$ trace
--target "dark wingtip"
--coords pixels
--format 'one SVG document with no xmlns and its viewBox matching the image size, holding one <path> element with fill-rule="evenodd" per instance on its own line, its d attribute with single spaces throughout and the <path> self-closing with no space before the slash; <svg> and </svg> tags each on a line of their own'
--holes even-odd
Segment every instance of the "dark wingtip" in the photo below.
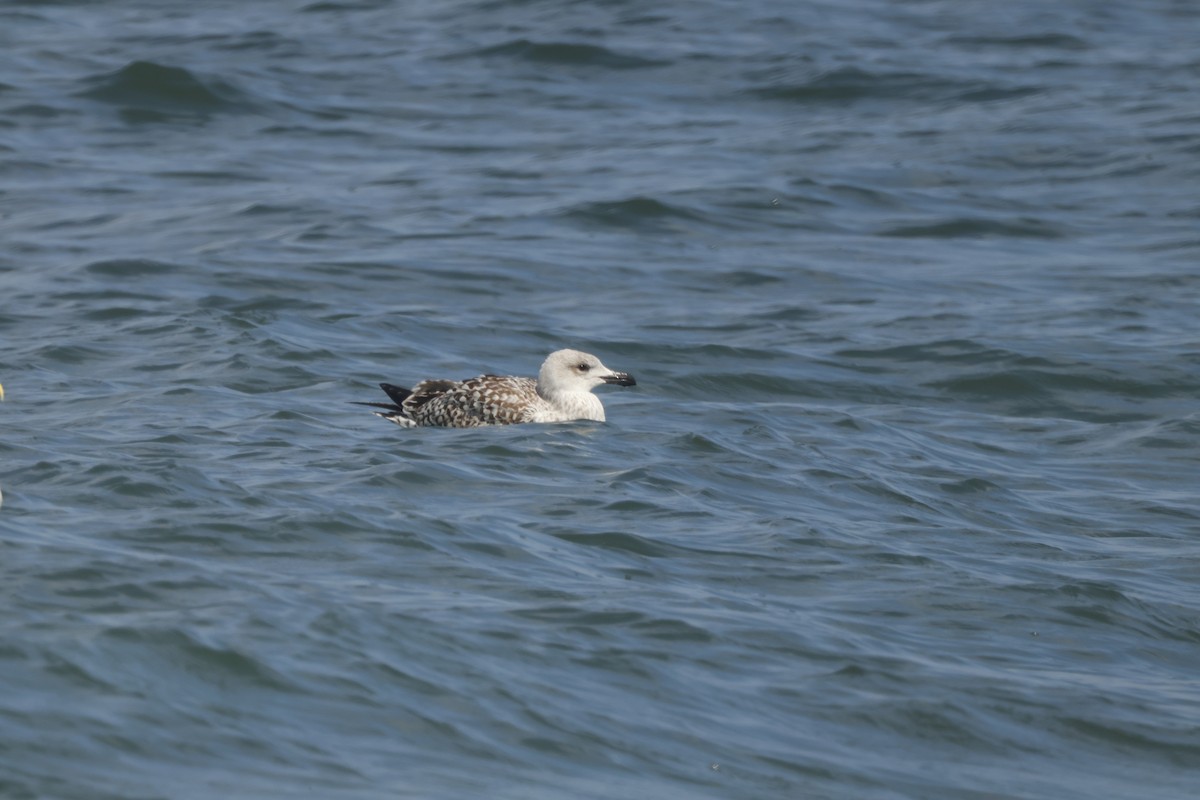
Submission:
<svg viewBox="0 0 1200 800">
<path fill-rule="evenodd" d="M 400 405 L 412 394 L 411 390 L 393 385 L 388 383 L 379 383 L 380 387 L 395 404 Z"/>
</svg>

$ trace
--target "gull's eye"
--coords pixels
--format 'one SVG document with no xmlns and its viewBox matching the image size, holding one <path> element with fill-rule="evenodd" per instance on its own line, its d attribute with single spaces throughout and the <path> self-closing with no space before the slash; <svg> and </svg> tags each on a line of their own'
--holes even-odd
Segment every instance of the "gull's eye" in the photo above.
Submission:
<svg viewBox="0 0 1200 800">
<path fill-rule="evenodd" d="M 586 372 L 590 369 L 590 365 L 585 362 L 580 362 L 576 367 L 582 372 Z"/>
</svg>

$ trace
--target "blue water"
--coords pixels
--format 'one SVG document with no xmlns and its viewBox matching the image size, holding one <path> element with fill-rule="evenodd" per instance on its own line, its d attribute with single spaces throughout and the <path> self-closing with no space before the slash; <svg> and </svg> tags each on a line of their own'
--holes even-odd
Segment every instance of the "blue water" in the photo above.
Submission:
<svg viewBox="0 0 1200 800">
<path fill-rule="evenodd" d="M 1190 2 L 665 2 L 97 2 L 0 5 L 0 489 L 0 798 L 974 798 L 1191 798 L 1200 784 L 1200 322 L 1200 9 Z M 601 388 L 609 422 L 402 431 L 351 402 L 385 400 L 376 383 L 534 372 L 548 352 L 569 345 L 638 377 L 634 389 Z"/>
</svg>

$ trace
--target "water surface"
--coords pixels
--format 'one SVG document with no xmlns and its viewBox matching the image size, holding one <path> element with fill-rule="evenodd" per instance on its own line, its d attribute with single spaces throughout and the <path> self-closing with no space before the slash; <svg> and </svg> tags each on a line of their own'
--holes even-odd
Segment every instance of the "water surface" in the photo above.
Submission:
<svg viewBox="0 0 1200 800">
<path fill-rule="evenodd" d="M 1200 781 L 1199 608 L 1200 373 L 1197 98 L 1199 14 L 1190 3 L 773 3 L 367 2 L 9 4 L 0 9 L 0 373 L 9 397 L 0 409 L 0 796 L 16 798 L 612 798 L 1185 798 Z M 377 382 L 534 372 L 548 351 L 582 348 L 639 379 L 632 390 L 602 389 L 609 422 L 467 430 L 401 430 L 349 403 L 384 399 Z"/>
</svg>

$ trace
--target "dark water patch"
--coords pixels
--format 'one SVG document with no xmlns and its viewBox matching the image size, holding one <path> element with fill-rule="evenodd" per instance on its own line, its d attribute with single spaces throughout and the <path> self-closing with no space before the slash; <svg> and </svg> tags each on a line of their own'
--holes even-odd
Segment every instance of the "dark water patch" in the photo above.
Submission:
<svg viewBox="0 0 1200 800">
<path fill-rule="evenodd" d="M 915 700 L 898 700 L 891 702 L 886 702 L 879 708 L 865 713 L 873 725 L 904 732 L 908 735 L 930 742 L 942 742 L 974 752 L 986 752 L 990 750 L 999 753 L 1009 753 L 1010 743 L 1005 741 L 993 741 L 979 732 L 986 729 L 973 719 L 972 714 L 954 704 L 945 701 L 932 703 Z"/>
<path fill-rule="evenodd" d="M 1167 253 L 1176 252 L 1193 253 L 1200 250 L 1200 237 L 1189 236 L 1184 238 L 1161 242 L 1152 245 L 1145 248 L 1147 252 L 1158 252 Z"/>
<path fill-rule="evenodd" d="M 637 622 L 630 626 L 632 631 L 640 636 L 653 640 L 673 642 L 684 642 L 707 643 L 714 641 L 714 636 L 708 631 L 698 626 L 679 619 L 652 619 Z"/>
<path fill-rule="evenodd" d="M 1175 396 L 1190 397 L 1200 390 L 1200 379 L 1188 380 L 1158 380 L 1138 379 L 1081 364 L 1072 366 L 1065 365 L 1054 371 L 1043 369 L 1005 369 L 962 376 L 948 380 L 931 382 L 925 385 L 947 391 L 999 396 L 1037 396 L 1057 392 L 1084 392 L 1113 394 L 1132 399 L 1151 399 Z"/>
<path fill-rule="evenodd" d="M 645 619 L 645 615 L 638 611 L 630 610 L 597 610 L 580 605 L 553 605 L 517 610 L 511 613 L 515 616 L 533 619 L 546 623 L 575 626 L 584 626 L 588 628 L 615 626 L 627 626 Z"/>
<path fill-rule="evenodd" d="M 49 363 L 56 363 L 64 365 L 75 365 L 102 361 L 106 353 L 102 349 L 80 345 L 60 345 L 52 344 L 39 348 L 37 352 L 38 358 L 43 359 Z"/>
<path fill-rule="evenodd" d="M 66 229 L 102 227 L 120 218 L 116 215 L 110 214 L 96 214 L 80 218 L 62 219 L 56 220 L 39 225 L 31 226 L 30 230 L 46 231 L 46 232 Z"/>
<path fill-rule="evenodd" d="M 163 318 L 163 311 L 149 311 L 145 309 L 121 306 L 111 306 L 106 308 L 92 310 L 84 313 L 81 318 L 91 321 L 109 323 L 118 323 L 136 319 L 155 318 Z M 158 332 L 165 332 L 168 328 L 160 328 Z"/>
<path fill-rule="evenodd" d="M 240 648 L 207 642 L 192 633 L 173 629 L 157 629 L 150 627 L 113 626 L 102 633 L 103 638 L 121 643 L 124 649 L 141 651 L 143 660 L 141 668 L 146 669 L 149 662 L 158 662 L 164 667 L 182 670 L 201 682 L 224 686 L 228 682 L 257 690 L 289 692 L 294 688 L 291 683 L 262 660 Z"/>
<path fill-rule="evenodd" d="M 814 198 L 808 198 L 809 202 L 821 202 L 828 205 L 836 205 L 848 202 L 874 208 L 894 208 L 904 206 L 903 201 L 892 192 L 885 191 L 881 188 L 848 184 L 834 184 L 813 189 L 830 194 L 834 199 L 823 201 L 818 201 Z"/>
<path fill-rule="evenodd" d="M 564 218 L 592 227 L 624 229 L 649 232 L 671 230 L 684 226 L 702 225 L 709 221 L 707 216 L 681 205 L 670 204 L 653 198 L 641 196 L 618 201 L 592 202 L 573 207 L 562 214 Z"/>
<path fill-rule="evenodd" d="M 716 284 L 723 287 L 736 288 L 752 288 L 785 283 L 786 279 L 781 276 L 754 269 L 741 269 L 718 273 L 714 276 Z"/>
<path fill-rule="evenodd" d="M 676 437 L 673 443 L 674 447 L 696 454 L 713 454 L 730 452 L 729 448 L 716 442 L 711 438 L 699 433 L 687 433 Z"/>
<path fill-rule="evenodd" d="M 1013 87 L 982 84 L 977 88 L 965 91 L 955 97 L 954 101 L 968 103 L 988 103 L 1009 101 L 1042 94 L 1044 90 L 1040 87 L 1022 86 Z"/>
<path fill-rule="evenodd" d="M 746 347 L 714 343 L 701 344 L 694 342 L 688 346 L 657 345 L 654 351 L 657 363 L 668 364 L 703 364 L 709 367 L 725 362 L 733 366 L 742 365 L 746 362 L 776 362 L 787 356 L 779 351 L 757 347 Z"/>
<path fill-rule="evenodd" d="M 114 259 L 89 263 L 85 268 L 89 273 L 115 278 L 128 278 L 141 277 L 149 275 L 162 275 L 174 273 L 182 269 L 179 265 L 147 259 Z"/>
<path fill-rule="evenodd" d="M 134 122 L 151 122 L 181 117 L 205 117 L 216 113 L 234 111 L 249 105 L 248 98 L 241 91 L 220 78 L 200 79 L 187 69 L 145 61 L 135 61 L 116 71 L 88 78 L 83 81 L 88 87 L 77 95 L 118 106 Z"/>
<path fill-rule="evenodd" d="M 603 46 L 580 43 L 560 42 L 537 42 L 526 39 L 517 39 L 509 42 L 460 55 L 475 57 L 502 57 L 539 64 L 598 67 L 617 70 L 640 69 L 663 66 L 671 62 L 619 53 Z"/>
<path fill-rule="evenodd" d="M 56 169 L 54 165 L 42 160 L 33 160 L 12 158 L 0 162 L 0 176 L 12 177 L 25 176 L 35 176 L 53 173 Z M 10 148 L 5 148 L 3 152 L 15 152 Z"/>
<path fill-rule="evenodd" d="M 702 337 L 713 339 L 729 338 L 729 335 L 734 334 L 744 333 L 755 328 L 754 324 L 747 322 L 740 322 L 704 325 L 688 324 L 685 320 L 676 323 L 651 325 L 648 329 L 657 333 L 660 338 L 668 339 L 672 333 L 684 333 L 689 331 Z"/>
<path fill-rule="evenodd" d="M 970 49 L 985 47 L 1020 49 L 1041 49 L 1079 51 L 1091 49 L 1091 45 L 1087 41 L 1069 34 L 1051 33 L 1010 36 L 953 36 L 946 39 L 944 43 Z"/>
<path fill-rule="evenodd" d="M 1127 721 L 1110 719 L 1100 720 L 1093 717 L 1080 717 L 1073 713 L 1064 716 L 1059 723 L 1069 730 L 1073 736 L 1102 745 L 1110 745 L 1124 752 L 1137 752 L 1140 756 L 1167 762 L 1180 767 L 1190 767 L 1200 760 L 1200 746 L 1189 732 L 1141 723 L 1130 725 Z"/>
<path fill-rule="evenodd" d="M 228 322 L 248 328 L 258 327 L 277 318 L 279 314 L 287 312 L 303 312 L 325 310 L 328 306 L 318 300 L 301 297 L 291 297 L 274 292 L 281 289 L 277 281 L 268 279 L 255 279 L 239 275 L 236 279 L 242 289 L 253 290 L 248 294 L 240 298 L 212 295 L 200 299 L 199 305 L 204 308 L 219 309 L 229 312 Z"/>
<path fill-rule="evenodd" d="M 1129 598 L 1113 584 L 1093 581 L 1064 584 L 1056 588 L 1055 593 L 1073 600 L 1087 600 L 1099 604 L 1103 604 L 1107 607 L 1117 603 L 1127 603 Z"/>
<path fill-rule="evenodd" d="M 823 318 L 823 312 L 814 308 L 803 306 L 787 306 L 775 310 L 766 312 L 761 315 L 760 319 L 770 322 L 791 323 L 811 322 Z"/>
<path fill-rule="evenodd" d="M 1108 411 L 1095 412 L 1072 403 L 1058 391 L 1054 375 L 1034 370 L 1000 370 L 932 382 L 926 385 L 952 396 L 967 398 L 1003 409 L 1007 413 L 1017 416 L 1052 417 L 1098 421 L 1128 421 L 1145 418 L 1144 414 Z"/>
<path fill-rule="evenodd" d="M 78 113 L 74 111 L 41 104 L 27 104 L 25 105 L 15 106 L 4 109 L 5 114 L 12 117 L 30 117 L 40 119 L 52 119 L 67 115 L 73 115 Z"/>
<path fill-rule="evenodd" d="M 306 210 L 301 206 L 256 202 L 248 205 L 235 212 L 237 215 L 254 217 L 261 216 L 293 217 L 299 213 Z"/>
<path fill-rule="evenodd" d="M 1010 350 L 990 347 L 968 339 L 947 339 L 931 342 L 917 343 L 870 349 L 847 348 L 835 351 L 834 355 L 839 358 L 857 360 L 861 359 L 906 362 L 956 363 L 982 364 L 1004 362 L 1030 367 L 1051 366 L 1049 361 L 1036 357 L 1026 357 Z"/>
<path fill-rule="evenodd" d="M 581 533 L 570 531 L 550 531 L 551 535 L 568 542 L 589 547 L 593 547 L 652 558 L 664 557 L 668 554 L 664 548 L 648 539 L 634 534 L 617 532 L 599 533 Z"/>
<path fill-rule="evenodd" d="M 771 84 L 748 90 L 750 94 L 764 99 L 805 104 L 849 104 L 864 101 L 970 102 L 981 103 L 1022 98 L 1039 92 L 1038 87 L 1001 85 L 982 81 L 968 81 L 948 80 L 932 74 L 900 72 L 892 73 L 875 73 L 855 67 L 844 67 L 814 75 L 798 82 L 789 81 L 782 76 L 771 79 Z"/>
<path fill-rule="evenodd" d="M 200 182 L 210 182 L 223 185 L 233 182 L 260 182 L 270 180 L 265 176 L 248 171 L 218 170 L 177 170 L 173 169 L 154 173 L 155 177 L 186 182 L 188 184 Z"/>
<path fill-rule="evenodd" d="M 982 494 L 1001 490 L 998 485 L 990 481 L 979 478 L 969 478 L 958 481 L 939 484 L 940 488 L 949 494 L 968 495 Z"/>
<path fill-rule="evenodd" d="M 304 6 L 299 10 L 303 13 L 336 13 L 362 11 L 371 11 L 391 7 L 391 0 L 343 0 L 339 2 L 332 0 L 321 1 Z"/>
<path fill-rule="evenodd" d="M 710 269 L 701 276 L 697 276 L 694 270 L 670 271 L 667 274 L 692 282 L 689 291 L 699 295 L 718 295 L 727 294 L 730 290 L 747 289 L 786 284 L 791 278 L 762 269 L 740 268 L 727 270 Z M 719 322 L 703 322 L 690 318 L 683 324 L 691 330 L 703 330 L 714 333 L 723 332 L 735 332 L 758 328 L 757 320 L 743 320 Z M 659 324 L 660 329 L 667 330 L 680 325 Z"/>
<path fill-rule="evenodd" d="M 742 403 L 774 399 L 814 397 L 814 383 L 805 379 L 760 373 L 733 373 L 716 371 L 706 374 L 692 375 L 672 381 L 673 389 L 683 397 L 712 400 L 719 402 Z"/>
<path fill-rule="evenodd" d="M 1013 238 L 1058 239 L 1067 235 L 1061 228 L 1042 220 L 1027 218 L 1005 221 L 992 219 L 960 217 L 927 224 L 913 224 L 893 226 L 879 231 L 879 236 L 905 238 Z"/>
</svg>

